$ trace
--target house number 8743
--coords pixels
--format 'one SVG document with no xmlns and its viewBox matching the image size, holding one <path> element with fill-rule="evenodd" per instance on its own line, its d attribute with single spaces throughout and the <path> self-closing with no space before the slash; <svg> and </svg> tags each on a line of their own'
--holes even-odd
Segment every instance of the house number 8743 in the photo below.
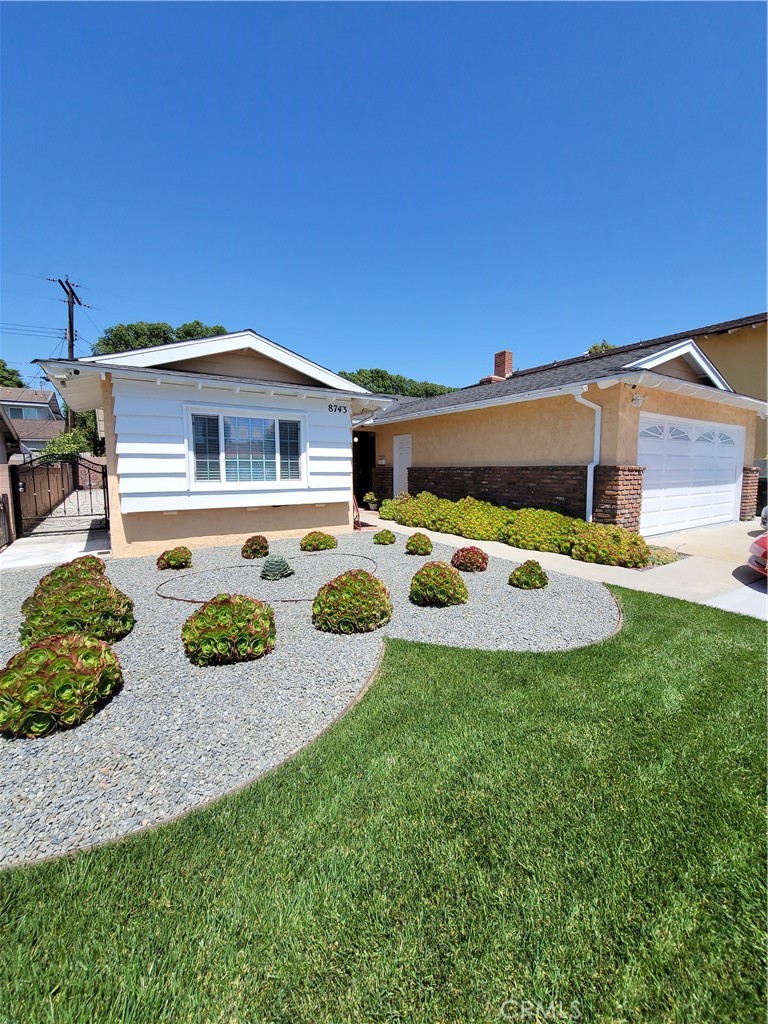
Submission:
<svg viewBox="0 0 768 1024">
<path fill-rule="evenodd" d="M 346 414 L 348 411 L 348 407 L 345 405 L 340 405 L 329 403 L 328 408 L 329 412 Z"/>
</svg>

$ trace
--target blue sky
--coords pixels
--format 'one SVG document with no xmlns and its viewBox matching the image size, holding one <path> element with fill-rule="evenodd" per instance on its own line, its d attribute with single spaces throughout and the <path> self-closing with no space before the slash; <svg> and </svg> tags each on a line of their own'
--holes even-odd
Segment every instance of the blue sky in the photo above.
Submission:
<svg viewBox="0 0 768 1024">
<path fill-rule="evenodd" d="M 519 368 L 577 354 L 602 338 L 620 344 L 762 311 L 766 304 L 765 171 L 765 8 L 761 3 L 356 4 L 292 3 L 3 4 L 3 127 L 2 322 L 50 329 L 54 334 L 3 334 L 2 356 L 28 374 L 28 359 L 53 355 L 66 317 L 59 287 L 42 278 L 69 273 L 92 308 L 77 317 L 81 355 L 109 324 L 139 320 L 220 322 L 232 330 L 249 327 L 334 369 L 380 366 L 421 379 L 463 386 L 490 372 L 495 350 L 512 348 Z"/>
</svg>

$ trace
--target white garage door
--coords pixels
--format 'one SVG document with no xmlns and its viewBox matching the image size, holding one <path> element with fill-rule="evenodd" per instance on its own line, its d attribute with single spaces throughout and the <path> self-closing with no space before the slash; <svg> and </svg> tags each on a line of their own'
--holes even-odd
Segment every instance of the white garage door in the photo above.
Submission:
<svg viewBox="0 0 768 1024">
<path fill-rule="evenodd" d="M 738 519 L 744 444 L 744 427 L 641 413 L 638 450 L 638 465 L 646 467 L 644 475 L 640 532 L 646 536 L 704 525 L 729 522 Z"/>
</svg>

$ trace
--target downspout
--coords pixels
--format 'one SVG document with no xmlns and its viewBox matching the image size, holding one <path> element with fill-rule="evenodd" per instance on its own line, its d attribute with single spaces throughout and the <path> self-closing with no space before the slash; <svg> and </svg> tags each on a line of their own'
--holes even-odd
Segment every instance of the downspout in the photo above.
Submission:
<svg viewBox="0 0 768 1024">
<path fill-rule="evenodd" d="M 602 407 L 587 400 L 583 397 L 583 393 L 587 391 L 588 386 L 584 385 L 581 393 L 573 393 L 576 402 L 594 410 L 593 460 L 587 465 L 586 500 L 586 513 L 585 517 L 588 522 L 592 522 L 594 497 L 594 468 L 600 461 L 601 435 L 601 425 Z"/>
</svg>

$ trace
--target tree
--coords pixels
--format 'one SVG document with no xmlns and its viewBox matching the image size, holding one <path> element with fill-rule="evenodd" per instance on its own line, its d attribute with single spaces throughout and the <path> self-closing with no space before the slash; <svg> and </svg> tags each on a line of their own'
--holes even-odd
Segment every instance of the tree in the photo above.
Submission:
<svg viewBox="0 0 768 1024">
<path fill-rule="evenodd" d="M 88 437 L 82 429 L 76 427 L 71 430 L 64 431 L 48 441 L 42 451 L 42 455 L 77 455 L 81 453 L 90 451 L 90 445 Z"/>
<path fill-rule="evenodd" d="M 387 371 L 379 368 L 372 369 L 361 369 L 351 372 L 340 370 L 339 375 L 371 391 L 386 394 L 394 394 L 412 397 L 431 397 L 452 392 L 457 389 L 425 381 L 420 381 L 397 374 L 393 375 Z"/>
<path fill-rule="evenodd" d="M 607 342 L 604 338 L 600 343 L 593 344 L 587 351 L 586 355 L 597 355 L 605 353 L 616 348 L 616 346 Z"/>
<path fill-rule="evenodd" d="M 194 320 L 183 324 L 175 328 L 164 322 L 155 323 L 139 322 L 128 324 L 118 324 L 107 329 L 92 348 L 94 355 L 112 354 L 168 344 L 178 341 L 215 336 L 227 333 L 227 329 L 220 325 L 210 327 L 198 320 Z"/>
<path fill-rule="evenodd" d="M 15 388 L 24 388 L 26 385 L 18 370 L 9 367 L 4 359 L 0 358 L 0 386 Z"/>
</svg>

